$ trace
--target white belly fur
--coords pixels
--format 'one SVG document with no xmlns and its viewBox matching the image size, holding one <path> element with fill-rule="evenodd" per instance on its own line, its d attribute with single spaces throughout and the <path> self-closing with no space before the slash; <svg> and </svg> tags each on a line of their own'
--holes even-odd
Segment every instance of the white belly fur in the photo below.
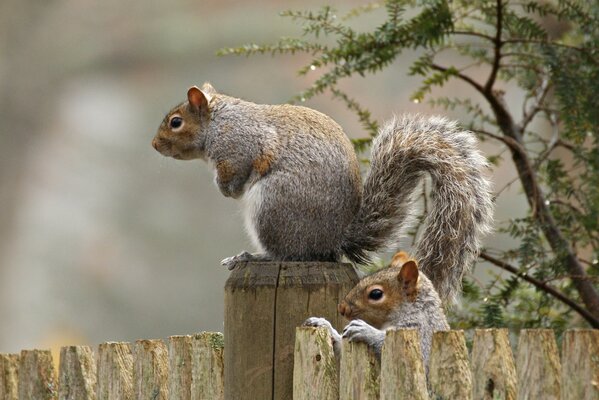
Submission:
<svg viewBox="0 0 599 400">
<path fill-rule="evenodd" d="M 256 181 L 244 194 L 242 200 L 244 224 L 246 231 L 250 238 L 252 243 L 258 252 L 262 252 L 263 250 L 259 240 L 258 235 L 254 221 L 255 221 L 262 199 L 262 186 L 260 181 Z"/>
</svg>

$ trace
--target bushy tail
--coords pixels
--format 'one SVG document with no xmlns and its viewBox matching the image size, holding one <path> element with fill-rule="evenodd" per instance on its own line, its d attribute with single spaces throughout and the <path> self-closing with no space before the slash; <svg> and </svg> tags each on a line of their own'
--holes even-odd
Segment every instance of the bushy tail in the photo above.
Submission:
<svg viewBox="0 0 599 400">
<path fill-rule="evenodd" d="M 414 192 L 426 172 L 431 176 L 432 185 L 427 216 L 417 244 L 415 255 L 423 272 L 431 279 L 441 298 L 445 301 L 453 301 L 461 286 L 462 276 L 470 267 L 479 252 L 480 238 L 491 230 L 493 206 L 490 184 L 482 174 L 487 165 L 486 160 L 476 147 L 477 140 L 471 132 L 459 129 L 456 123 L 443 118 L 407 115 L 392 120 L 383 127 L 373 142 L 371 168 L 365 181 L 362 205 L 356 217 L 348 227 L 341 250 L 354 262 L 364 262 L 369 260 L 368 252 L 397 246 L 399 236 L 411 222 Z"/>
</svg>

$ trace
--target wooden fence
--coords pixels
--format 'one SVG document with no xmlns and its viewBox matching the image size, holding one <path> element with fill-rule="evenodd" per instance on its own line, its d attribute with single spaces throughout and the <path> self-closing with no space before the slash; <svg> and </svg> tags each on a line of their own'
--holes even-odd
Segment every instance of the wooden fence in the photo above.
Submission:
<svg viewBox="0 0 599 400">
<path fill-rule="evenodd" d="M 438 332 L 434 335 L 428 374 L 431 387 L 427 388 L 425 369 L 421 360 L 417 333 L 413 330 L 388 331 L 380 362 L 362 343 L 344 343 L 340 363 L 335 360 L 328 332 L 322 328 L 297 328 L 294 356 L 293 393 L 294 400 L 363 399 L 547 399 L 578 400 L 599 399 L 599 330 L 570 330 L 563 335 L 561 360 L 552 330 L 524 330 L 520 332 L 515 361 L 512 354 L 507 331 L 500 329 L 476 330 L 473 336 L 471 357 L 468 353 L 463 331 Z M 105 343 L 100 345 L 96 354 L 87 346 L 62 347 L 58 375 L 55 371 L 50 351 L 24 350 L 20 355 L 0 354 L 0 400 L 91 399 L 219 399 L 224 398 L 223 337 L 221 333 L 204 333 L 191 336 L 173 336 L 165 343 L 160 340 L 138 340 L 132 345 L 128 343 Z"/>
</svg>

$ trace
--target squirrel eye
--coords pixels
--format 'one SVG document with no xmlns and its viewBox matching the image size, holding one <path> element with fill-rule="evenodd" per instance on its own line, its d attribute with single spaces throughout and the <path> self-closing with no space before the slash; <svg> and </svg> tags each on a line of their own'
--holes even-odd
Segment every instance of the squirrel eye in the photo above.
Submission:
<svg viewBox="0 0 599 400">
<path fill-rule="evenodd" d="M 183 119 L 180 117 L 174 117 L 170 120 L 169 124 L 171 128 L 176 129 L 182 126 L 183 122 Z"/>
<path fill-rule="evenodd" d="M 380 300 L 383 296 L 383 291 L 379 289 L 375 289 L 368 293 L 368 295 L 369 299 L 376 300 Z"/>
</svg>

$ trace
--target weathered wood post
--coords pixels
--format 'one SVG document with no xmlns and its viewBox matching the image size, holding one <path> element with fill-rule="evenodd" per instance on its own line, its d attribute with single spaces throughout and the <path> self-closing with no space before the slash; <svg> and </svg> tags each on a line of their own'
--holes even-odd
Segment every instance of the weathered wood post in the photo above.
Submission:
<svg viewBox="0 0 599 400">
<path fill-rule="evenodd" d="M 350 264 L 319 262 L 252 262 L 236 264 L 225 286 L 224 356 L 225 360 L 225 400 L 260 399 L 291 399 L 293 391 L 293 358 L 296 328 L 308 317 L 319 316 L 327 319 L 338 329 L 344 325 L 342 317 L 337 314 L 337 304 L 358 281 L 357 273 Z"/>
</svg>

